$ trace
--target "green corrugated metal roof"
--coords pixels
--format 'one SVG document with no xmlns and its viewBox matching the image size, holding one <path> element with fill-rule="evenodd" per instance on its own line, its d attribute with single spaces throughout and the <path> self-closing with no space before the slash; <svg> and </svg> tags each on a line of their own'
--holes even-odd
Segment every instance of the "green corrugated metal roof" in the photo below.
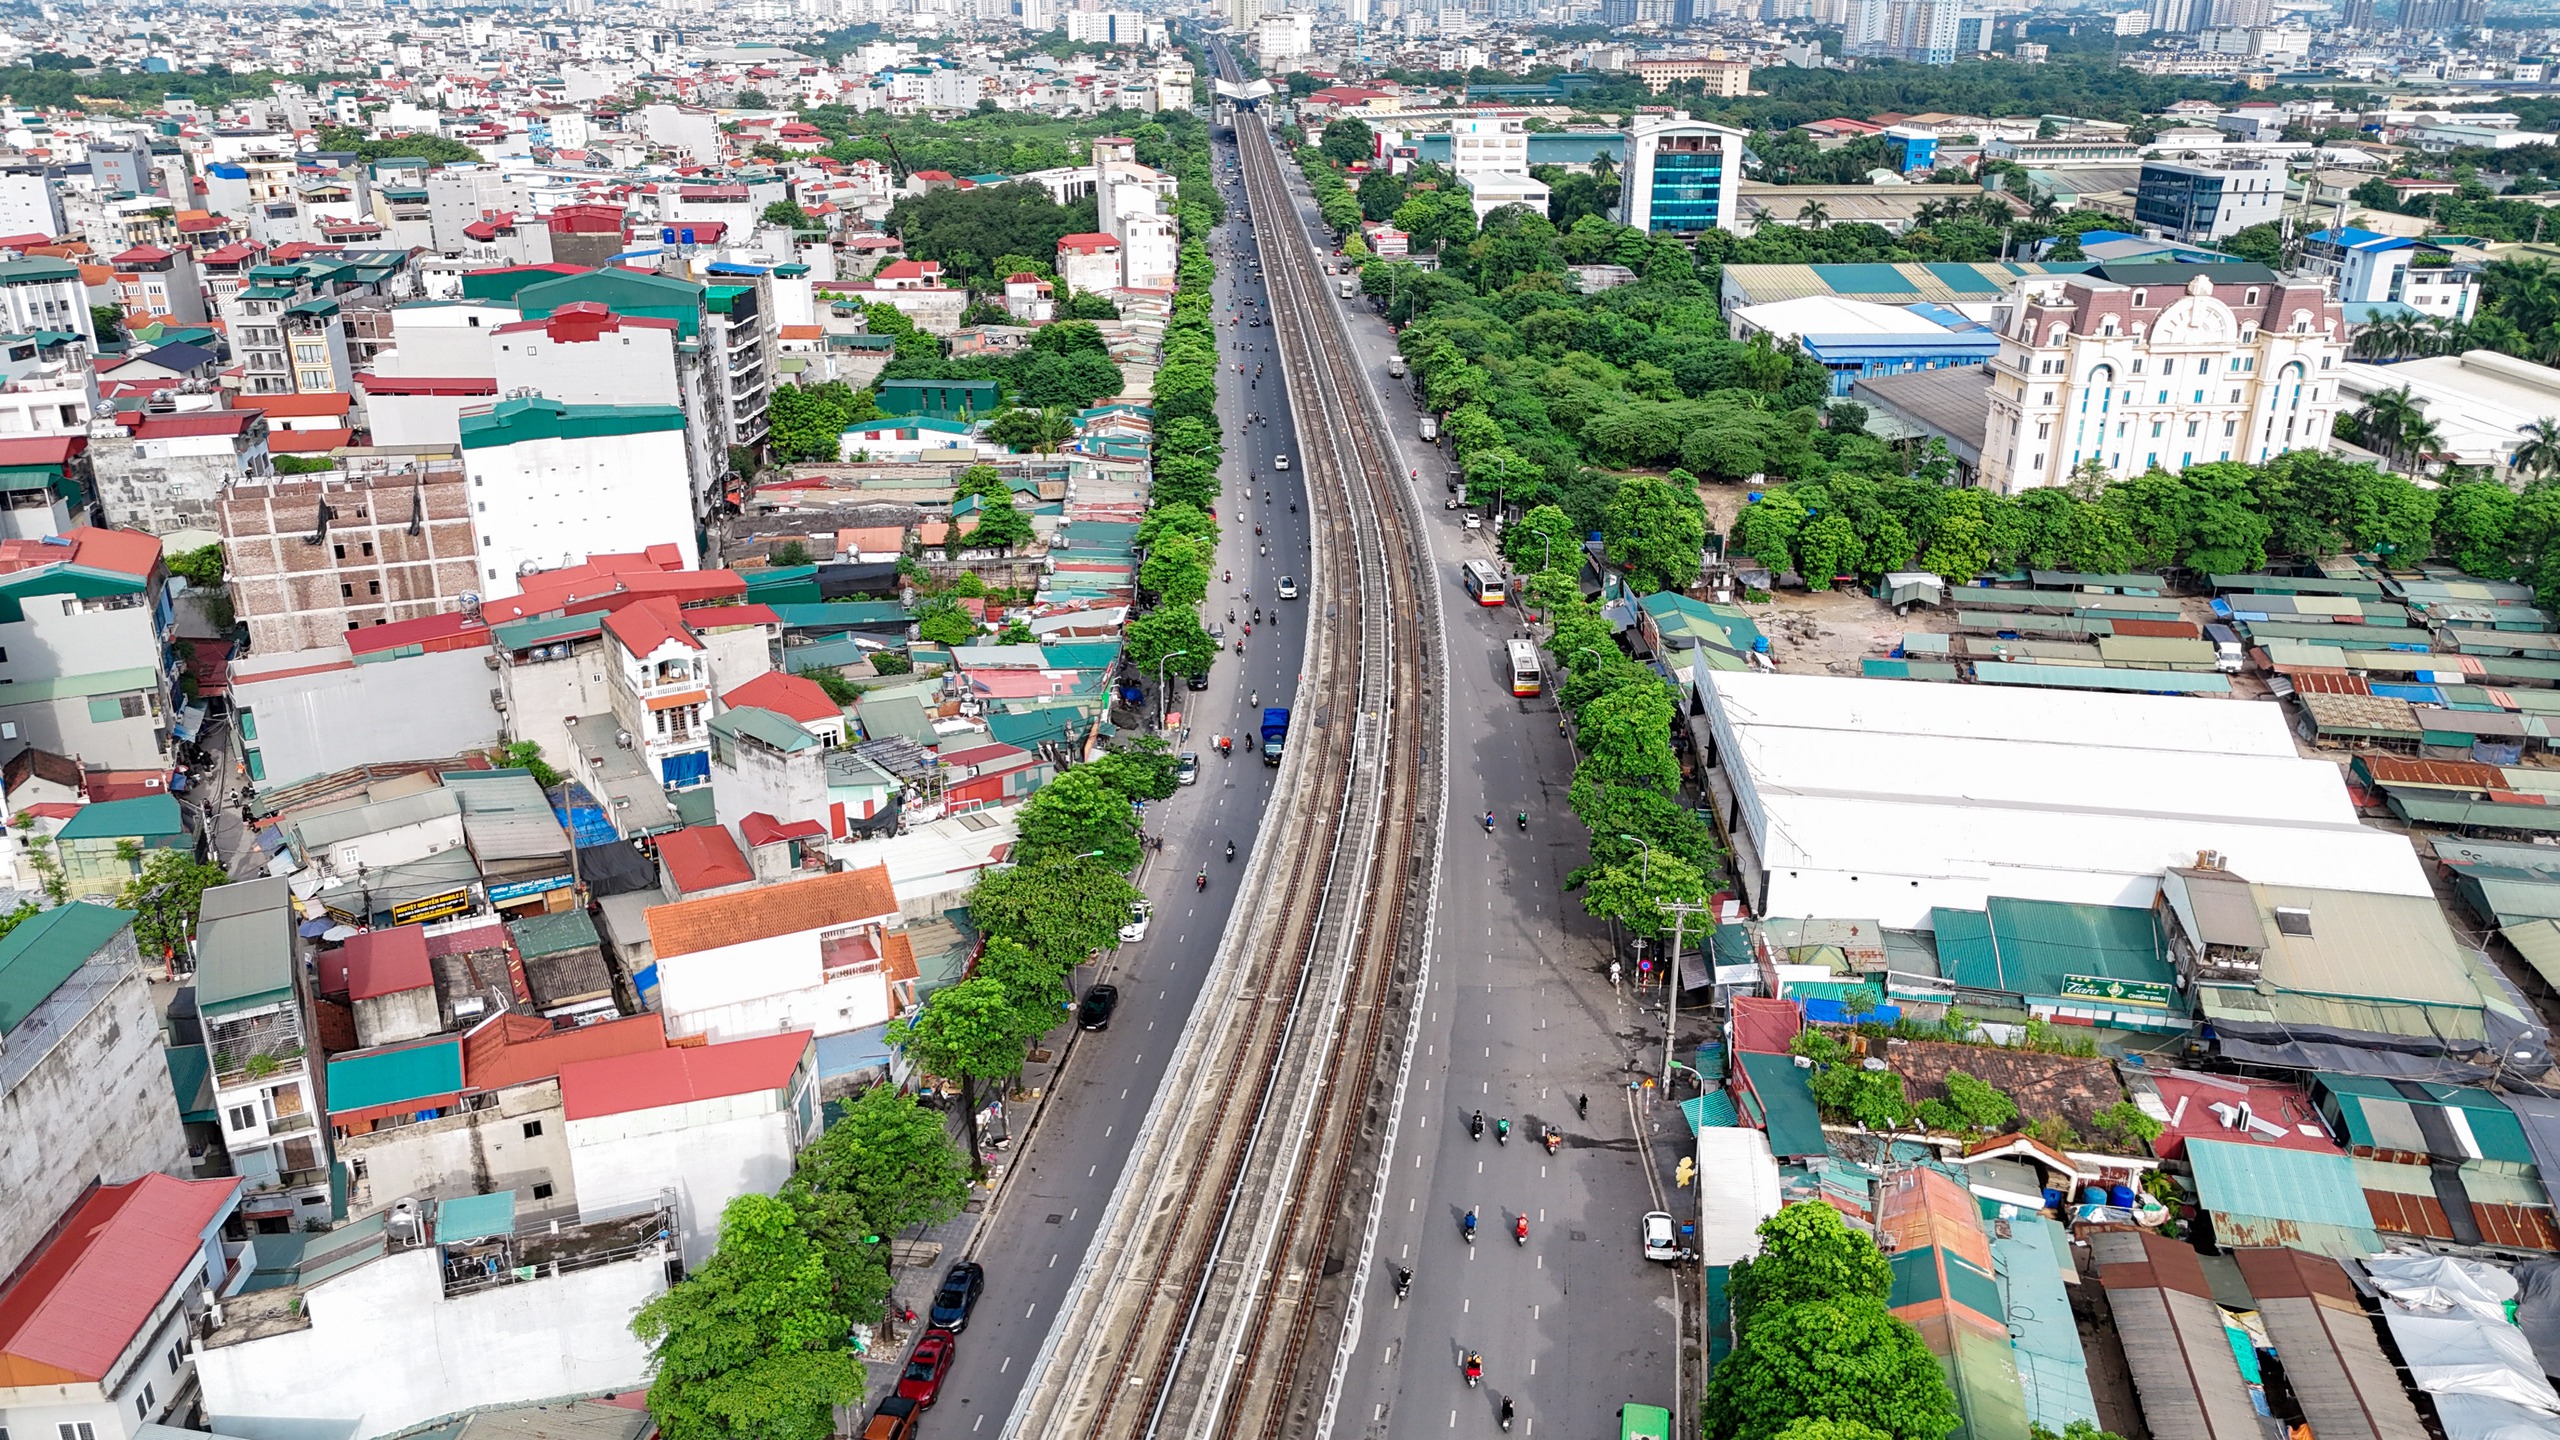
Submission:
<svg viewBox="0 0 2560 1440">
<path fill-rule="evenodd" d="M 182 1123 L 211 1123 L 218 1119 L 211 1079 L 210 1056 L 201 1045 L 176 1045 L 163 1050 Z"/>
<path fill-rule="evenodd" d="M 2458 1129 L 2467 1129 L 2476 1143 L 2477 1157 L 2446 1156 L 2441 1158 L 2477 1158 L 2523 1165 L 2537 1164 L 2530 1145 L 2512 1111 L 2495 1095 L 2482 1089 L 2428 1082 L 2396 1081 L 2332 1072 L 2315 1073 L 2314 1083 L 2331 1099 L 2351 1145 L 2397 1150 L 2409 1148 L 2391 1136 L 2378 1136 L 2367 1107 L 2402 1110 L 2428 1104 L 2462 1112 Z M 2406 1132 L 2406 1124 L 2394 1128 Z"/>
<path fill-rule="evenodd" d="M 2061 1435 L 2077 1419 L 2096 1423 L 2098 1417 L 2088 1379 L 2088 1362 L 2077 1331 L 2063 1277 L 2069 1253 L 2069 1235 L 2051 1217 L 2021 1215 L 2012 1220 L 2010 1235 L 1990 1240 L 2006 1295 L 2002 1313 L 2006 1318 L 2023 1400 L 2029 1421 Z"/>
<path fill-rule="evenodd" d="M 587 912 L 582 909 L 548 913 L 510 922 L 507 927 L 520 955 L 528 957 L 565 953 L 580 949 L 601 946 L 600 936 Z"/>
<path fill-rule="evenodd" d="M 1730 1097 L 1721 1090 L 1715 1090 L 1681 1103 L 1681 1110 L 1693 1133 L 1706 1128 L 1731 1128 L 1739 1125 L 1739 1117 Z"/>
<path fill-rule="evenodd" d="M 2228 678 L 2216 672 L 2195 673 L 2126 668 L 2093 669 L 2082 667 L 2005 662 L 1977 661 L 1974 666 L 1975 679 L 1981 683 L 2142 693 L 2225 694 L 2231 690 Z"/>
<path fill-rule="evenodd" d="M 482 1239 L 513 1235 L 515 1226 L 516 1193 L 509 1190 L 443 1201 L 438 1205 L 435 1240 L 440 1245 L 454 1245 Z"/>
<path fill-rule="evenodd" d="M 1898 1252 L 1890 1256 L 1892 1282 L 1887 1302 L 1894 1309 L 1936 1301 L 1942 1297 L 1936 1247 L 1924 1247 L 1919 1249 Z"/>
<path fill-rule="evenodd" d="M 1763 1125 L 1769 1136 L 1772 1152 L 1780 1158 L 1828 1154 L 1828 1144 L 1821 1130 L 1819 1113 L 1809 1086 L 1809 1072 L 1795 1066 L 1792 1056 L 1749 1052 L 1737 1056 L 1737 1062 L 1763 1108 Z"/>
<path fill-rule="evenodd" d="M 1942 974 L 1961 988 L 2050 999 L 2060 996 L 2066 975 L 2161 984 L 2173 983 L 2174 973 L 2163 951 L 2158 923 L 2150 909 L 2088 905 L 1994 897 L 1984 912 L 1936 909 L 1933 922 Z"/>
<path fill-rule="evenodd" d="M 548 439 L 585 439 L 682 430 L 685 422 L 683 409 L 670 405 L 572 405 L 533 395 L 499 402 L 489 413 L 463 416 L 460 422 L 461 447 L 470 450 Z"/>
<path fill-rule="evenodd" d="M 145 840 L 164 839 L 185 834 L 181 808 L 175 797 L 164 793 L 123 800 L 95 802 L 82 806 L 57 835 L 62 841 L 137 838 Z"/>
<path fill-rule="evenodd" d="M 134 918 L 131 912 L 76 901 L 29 917 L 0 939 L 0 1038 L 9 1034 Z"/>
<path fill-rule="evenodd" d="M 461 1040 L 456 1037 L 398 1049 L 355 1053 L 332 1060 L 326 1068 L 327 1101 L 331 1114 L 418 1102 L 441 1101 L 461 1091 L 463 1084 Z"/>
<path fill-rule="evenodd" d="M 750 738 L 786 754 L 820 746 L 821 742 L 787 717 L 773 711 L 753 706 L 742 706 L 725 711 L 710 723 L 714 733 Z"/>
<path fill-rule="evenodd" d="M 2200 1138 L 2189 1140 L 2185 1151 L 2193 1169 L 2199 1202 L 2206 1210 L 2243 1217 L 2289 1221 L 2368 1231 L 2375 1225 L 2351 1160 L 2341 1155 Z"/>
</svg>

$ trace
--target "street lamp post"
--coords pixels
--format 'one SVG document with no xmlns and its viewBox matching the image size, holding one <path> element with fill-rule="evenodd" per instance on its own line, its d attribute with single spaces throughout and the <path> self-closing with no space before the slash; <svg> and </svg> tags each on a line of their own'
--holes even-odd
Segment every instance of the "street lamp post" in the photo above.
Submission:
<svg viewBox="0 0 2560 1440">
<path fill-rule="evenodd" d="M 1186 649 L 1178 649 L 1159 658 L 1159 730 L 1165 729 L 1168 697 L 1167 689 L 1166 668 L 1171 659 L 1186 657 L 1189 653 Z"/>
</svg>

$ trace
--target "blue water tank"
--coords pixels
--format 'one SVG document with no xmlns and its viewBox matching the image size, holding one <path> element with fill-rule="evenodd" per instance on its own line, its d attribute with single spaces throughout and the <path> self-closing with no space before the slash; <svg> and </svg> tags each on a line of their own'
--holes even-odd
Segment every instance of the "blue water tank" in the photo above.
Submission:
<svg viewBox="0 0 2560 1440">
<path fill-rule="evenodd" d="M 2135 1202 L 2135 1193 L 2130 1186 L 2123 1184 L 2116 1184 L 2109 1191 L 2109 1203 L 2121 1208 L 2132 1208 Z"/>
<path fill-rule="evenodd" d="M 2083 1204 L 2096 1205 L 2104 1205 L 2108 1203 L 2108 1193 L 2104 1186 L 2091 1185 L 2084 1190 L 2082 1200 Z"/>
<path fill-rule="evenodd" d="M 2048 1186 L 2042 1192 L 2043 1204 L 2048 1208 L 2053 1208 L 2061 1206 L 2066 1198 L 2063 1191 Z"/>
</svg>

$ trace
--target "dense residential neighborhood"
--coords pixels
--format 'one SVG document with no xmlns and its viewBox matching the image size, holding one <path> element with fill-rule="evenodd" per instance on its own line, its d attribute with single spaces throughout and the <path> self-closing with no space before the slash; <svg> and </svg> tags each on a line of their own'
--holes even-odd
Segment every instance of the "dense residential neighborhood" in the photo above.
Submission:
<svg viewBox="0 0 2560 1440">
<path fill-rule="evenodd" d="M 148 3 L 0 7 L 0 1440 L 911 1440 L 920 1435 L 1541 1434 L 1814 1440 L 2560 1440 L 2560 748 L 2560 13 L 2530 0 L 1337 0 L 1068 8 L 1042 0 L 180 7 Z"/>
</svg>

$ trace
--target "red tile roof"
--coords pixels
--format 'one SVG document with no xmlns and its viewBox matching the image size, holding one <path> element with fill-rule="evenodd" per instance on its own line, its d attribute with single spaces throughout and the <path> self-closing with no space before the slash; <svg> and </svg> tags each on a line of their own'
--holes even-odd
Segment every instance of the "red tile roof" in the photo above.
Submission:
<svg viewBox="0 0 2560 1440">
<path fill-rule="evenodd" d="M 565 1065 L 666 1049 L 662 1016 L 652 1013 L 591 1025 L 557 1028 L 543 1018 L 510 1012 L 498 1015 L 466 1034 L 463 1041 L 466 1091 L 490 1091 L 556 1077 Z"/>
<path fill-rule="evenodd" d="M 324 454 L 350 443 L 354 433 L 352 428 L 303 429 L 271 429 L 268 439 L 268 449 L 273 454 Z"/>
<path fill-rule="evenodd" d="M 261 417 L 254 410 L 210 410 L 145 418 L 130 426 L 130 434 L 137 440 L 207 436 L 240 435 Z"/>
<path fill-rule="evenodd" d="M 358 386 L 371 396 L 489 396 L 498 393 L 495 378 L 465 377 L 418 377 L 360 374 L 356 377 Z"/>
<path fill-rule="evenodd" d="M 0 1388 L 92 1383 L 104 1379 L 203 1249 L 205 1233 L 232 1203 L 243 1182 L 237 1178 L 191 1181 L 155 1173 L 125 1184 L 102 1186 L 82 1200 L 55 1234 L 0 1296 Z M 21 1195 L 15 1204 L 39 1198 Z"/>
<path fill-rule="evenodd" d="M 158 537 L 136 531 L 80 526 L 65 532 L 65 537 L 74 542 L 73 562 L 87 568 L 114 571 L 147 578 L 160 560 L 163 548 Z M 57 546 L 54 558 L 61 558 Z"/>
<path fill-rule="evenodd" d="M 797 1031 L 773 1036 L 706 1045 L 664 1049 L 563 1065 L 559 1075 L 566 1120 L 576 1121 L 729 1096 L 784 1089 L 813 1048 L 813 1032 Z"/>
<path fill-rule="evenodd" d="M 824 839 L 828 833 L 825 827 L 814 819 L 786 823 L 765 812 L 753 812 L 743 817 L 739 823 L 740 832 L 749 846 L 756 847 L 780 843 L 795 839 Z"/>
<path fill-rule="evenodd" d="M 433 986 L 434 981 L 422 925 L 408 925 L 385 930 L 371 931 L 349 938 L 338 953 L 347 974 L 346 992 L 351 1002 Z"/>
<path fill-rule="evenodd" d="M 35 436 L 0 439 L 0 467 L 62 465 L 86 449 L 87 437 L 79 435 L 62 436 Z"/>
<path fill-rule="evenodd" d="M 872 866 L 720 896 L 681 901 L 648 909 L 646 917 L 656 957 L 661 960 L 762 939 L 895 916 L 899 908 L 885 866 Z"/>
<path fill-rule="evenodd" d="M 645 658 L 672 642 L 700 651 L 703 647 L 686 625 L 680 608 L 672 598 L 654 596 L 619 607 L 602 624 L 635 658 Z"/>
<path fill-rule="evenodd" d="M 1116 250 L 1120 242 L 1116 237 L 1106 233 L 1083 233 L 1064 236 L 1058 242 L 1057 247 L 1060 252 L 1084 254 L 1098 253 L 1107 250 Z"/>
<path fill-rule="evenodd" d="M 776 712 L 802 724 L 842 720 L 842 711 L 815 682 L 803 676 L 777 671 L 770 671 L 735 688 L 721 697 L 723 705 L 730 708 L 758 707 Z"/>
<path fill-rule="evenodd" d="M 237 397 L 234 409 L 263 413 L 270 417 L 296 418 L 346 416 L 352 408 L 353 396 L 345 393 Z"/>
<path fill-rule="evenodd" d="M 688 893 L 749 883 L 755 877 L 728 830 L 716 825 L 700 825 L 669 832 L 656 838 L 658 853 L 679 892 Z"/>
<path fill-rule="evenodd" d="M 152 245 L 141 245 L 110 258 L 110 263 L 118 265 L 138 265 L 163 263 L 173 258 L 170 251 Z"/>
<path fill-rule="evenodd" d="M 348 631 L 344 640 L 351 655 L 365 655 L 417 645 L 440 651 L 483 647 L 491 643 L 490 632 L 483 622 L 455 611 Z"/>
</svg>

